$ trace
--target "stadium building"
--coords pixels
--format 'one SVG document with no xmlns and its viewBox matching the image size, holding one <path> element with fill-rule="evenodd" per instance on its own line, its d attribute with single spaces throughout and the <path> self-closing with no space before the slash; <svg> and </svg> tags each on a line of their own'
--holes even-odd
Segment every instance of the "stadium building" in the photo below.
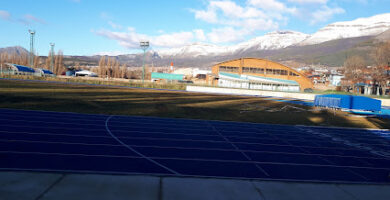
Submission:
<svg viewBox="0 0 390 200">
<path fill-rule="evenodd" d="M 312 81 L 299 72 L 291 68 L 275 62 L 263 59 L 251 58 L 242 58 L 219 63 L 212 67 L 212 73 L 208 75 L 206 82 L 211 85 L 216 85 L 220 87 L 226 87 L 250 89 L 270 90 L 279 91 L 291 91 L 295 92 L 302 91 L 306 89 L 312 89 L 313 85 Z"/>
</svg>

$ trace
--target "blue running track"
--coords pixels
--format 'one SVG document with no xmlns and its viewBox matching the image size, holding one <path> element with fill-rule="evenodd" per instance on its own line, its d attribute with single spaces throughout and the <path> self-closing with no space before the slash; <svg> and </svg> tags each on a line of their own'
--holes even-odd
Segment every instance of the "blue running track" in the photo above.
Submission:
<svg viewBox="0 0 390 200">
<path fill-rule="evenodd" d="M 137 174 L 171 176 L 184 176 L 279 180 L 333 182 L 380 183 L 390 184 L 390 131 L 382 130 L 371 130 L 293 126 L 181 119 L 127 116 L 115 116 L 4 109 L 0 109 L 0 171 L 31 171 L 73 173 L 122 174 Z"/>
</svg>

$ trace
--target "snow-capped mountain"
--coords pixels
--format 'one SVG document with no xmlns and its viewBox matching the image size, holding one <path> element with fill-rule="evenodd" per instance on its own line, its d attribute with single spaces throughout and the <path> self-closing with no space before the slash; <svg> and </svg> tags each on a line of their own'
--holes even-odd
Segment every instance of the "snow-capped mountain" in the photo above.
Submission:
<svg viewBox="0 0 390 200">
<path fill-rule="evenodd" d="M 285 48 L 299 43 L 303 41 L 309 37 L 309 35 L 300 32 L 290 31 L 276 31 L 267 34 L 263 36 L 257 37 L 246 42 L 241 43 L 231 47 L 237 51 L 244 51 L 249 49 L 258 50 L 271 50 Z"/>
<path fill-rule="evenodd" d="M 366 36 L 370 36 L 377 35 L 389 29 L 390 29 L 390 13 L 385 14 L 377 15 L 367 18 L 359 18 L 355 20 L 351 21 L 341 22 L 337 22 L 329 25 L 321 29 L 317 32 L 312 35 L 301 43 L 302 46 L 322 43 L 327 41 L 345 38 L 349 38 Z"/>
<path fill-rule="evenodd" d="M 158 51 L 160 56 L 180 56 L 178 57 L 190 56 L 194 57 L 203 56 L 227 55 L 245 51 L 250 49 L 255 50 L 271 50 L 284 48 L 293 45 L 298 44 L 310 36 L 303 33 L 292 31 L 276 31 L 267 34 L 263 36 L 257 37 L 248 41 L 240 43 L 236 45 L 226 46 L 221 46 L 210 44 L 196 43 L 179 48 L 176 48 L 165 50 Z"/>
<path fill-rule="evenodd" d="M 305 34 L 300 32 L 292 31 L 277 31 L 269 33 L 235 45 L 227 46 L 220 46 L 212 44 L 196 43 L 177 48 L 158 51 L 158 54 L 163 57 L 187 57 L 210 56 L 217 56 L 230 55 L 251 50 L 273 50 L 282 49 L 291 46 L 301 46 L 319 44 L 324 42 L 338 39 L 359 37 L 368 36 L 376 36 L 390 29 L 390 13 L 378 15 L 366 18 L 359 18 L 352 21 L 338 22 L 328 25 L 312 35 Z"/>
</svg>

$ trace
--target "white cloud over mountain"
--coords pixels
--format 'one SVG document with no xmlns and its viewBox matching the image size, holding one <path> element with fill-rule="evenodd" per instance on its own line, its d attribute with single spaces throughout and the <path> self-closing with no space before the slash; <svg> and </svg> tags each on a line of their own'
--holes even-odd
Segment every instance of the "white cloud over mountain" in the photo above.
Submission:
<svg viewBox="0 0 390 200">
<path fill-rule="evenodd" d="M 156 48 L 168 48 L 177 47 L 190 44 L 196 42 L 207 42 L 215 44 L 230 44 L 245 41 L 249 36 L 253 36 L 260 32 L 278 30 L 281 26 L 287 24 L 291 19 L 298 18 L 312 25 L 328 21 L 335 15 L 346 13 L 345 10 L 333 4 L 330 7 L 328 0 L 247 0 L 244 2 L 239 2 L 231 0 L 211 0 L 205 2 L 203 9 L 189 9 L 194 15 L 195 19 L 210 25 L 210 29 L 201 29 L 196 27 L 192 30 L 185 30 L 176 32 L 166 33 L 165 30 L 160 31 L 160 35 L 147 35 L 139 33 L 130 28 L 126 31 L 120 31 L 124 27 L 118 24 L 113 23 L 111 19 L 107 21 L 113 30 L 102 29 L 94 32 L 98 35 L 115 40 L 122 46 L 128 48 L 138 48 L 140 40 L 149 40 Z"/>
</svg>

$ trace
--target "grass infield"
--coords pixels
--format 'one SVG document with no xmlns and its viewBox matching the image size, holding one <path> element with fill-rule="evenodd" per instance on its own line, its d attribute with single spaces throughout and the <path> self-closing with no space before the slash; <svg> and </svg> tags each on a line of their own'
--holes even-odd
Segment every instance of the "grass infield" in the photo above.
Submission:
<svg viewBox="0 0 390 200">
<path fill-rule="evenodd" d="M 220 95 L 193 93 L 177 91 L 171 91 L 144 89 L 119 88 L 102 86 L 94 86 L 70 84 L 7 80 L 0 80 L 0 108 L 9 108 L 35 110 L 70 112 L 117 115 L 133 115 L 197 119 L 233 121 L 298 125 L 340 126 L 345 127 L 370 128 L 390 128 L 390 119 L 384 119 L 372 118 L 353 116 L 345 112 L 326 110 L 320 110 L 309 107 L 290 104 L 257 97 Z"/>
</svg>

